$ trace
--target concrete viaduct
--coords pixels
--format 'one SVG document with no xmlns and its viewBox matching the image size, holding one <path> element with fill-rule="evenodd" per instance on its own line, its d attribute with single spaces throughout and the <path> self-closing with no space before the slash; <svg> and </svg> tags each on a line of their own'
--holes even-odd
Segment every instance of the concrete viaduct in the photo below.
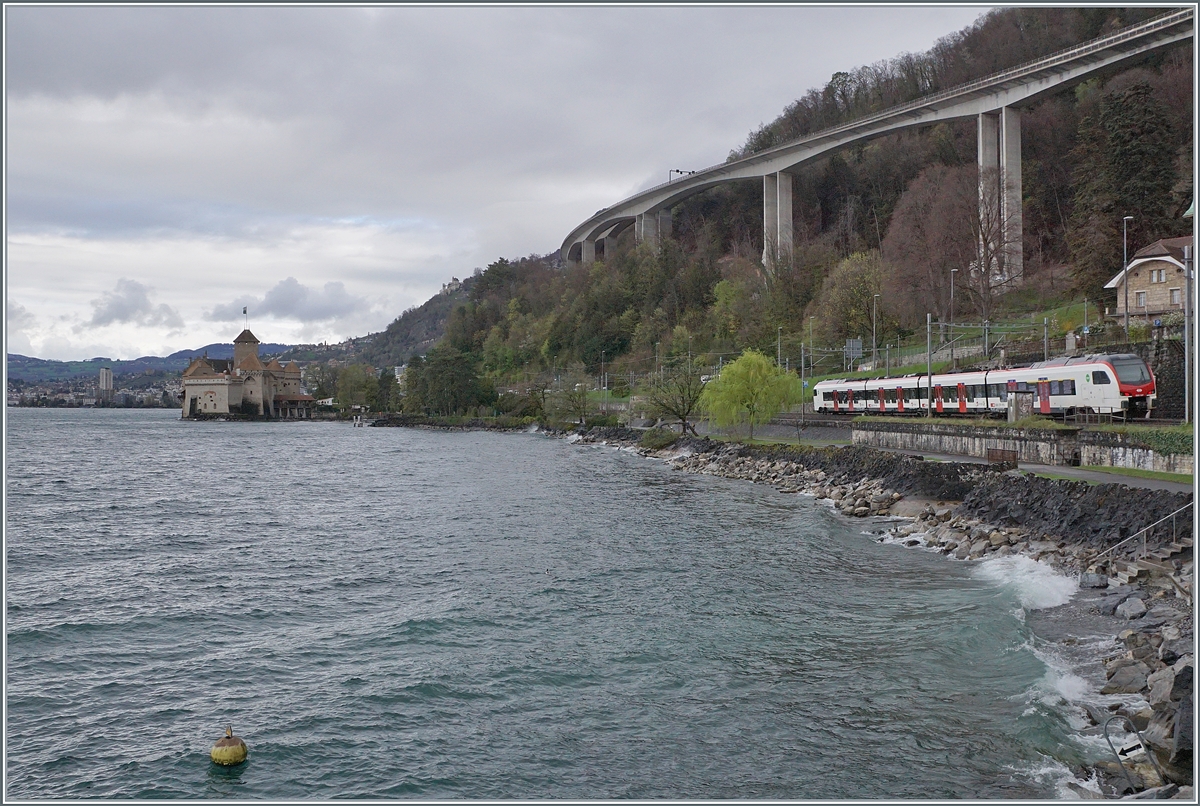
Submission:
<svg viewBox="0 0 1200 806">
<path fill-rule="evenodd" d="M 567 263 L 594 263 L 599 242 L 603 253 L 613 254 L 619 234 L 634 225 L 636 241 L 657 244 L 660 235 L 670 236 L 672 206 L 697 193 L 726 182 L 761 178 L 764 191 L 764 263 L 790 254 L 794 238 L 792 215 L 792 170 L 846 146 L 904 129 L 969 117 L 978 119 L 978 156 L 981 204 L 997 209 L 1004 228 L 1000 243 L 1021 244 L 1021 170 L 1020 109 L 1086 79 L 1088 75 L 1192 38 L 1194 26 L 1194 10 L 1187 7 L 965 85 L 959 86 L 742 158 L 704 169 L 639 193 L 598 212 L 571 231 L 560 250 Z M 1020 248 L 1007 256 L 1006 275 L 1021 276 Z"/>
</svg>

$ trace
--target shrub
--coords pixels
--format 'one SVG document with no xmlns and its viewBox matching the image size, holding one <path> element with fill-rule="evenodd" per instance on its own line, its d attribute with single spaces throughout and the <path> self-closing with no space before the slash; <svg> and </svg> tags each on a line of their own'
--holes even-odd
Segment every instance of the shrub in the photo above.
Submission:
<svg viewBox="0 0 1200 806">
<path fill-rule="evenodd" d="M 674 431 L 663 428 L 654 428 L 645 432 L 640 441 L 641 447 L 651 450 L 660 450 L 674 444 L 679 437 Z"/>
<path fill-rule="evenodd" d="M 585 418 L 585 428 L 604 427 L 615 427 L 619 425 L 619 419 L 617 415 L 594 415 Z"/>
</svg>

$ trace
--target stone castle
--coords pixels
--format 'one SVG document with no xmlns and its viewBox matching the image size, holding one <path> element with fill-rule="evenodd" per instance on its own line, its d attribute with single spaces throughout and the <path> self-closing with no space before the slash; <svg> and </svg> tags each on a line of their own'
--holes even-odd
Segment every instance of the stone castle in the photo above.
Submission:
<svg viewBox="0 0 1200 806">
<path fill-rule="evenodd" d="M 259 340 L 246 328 L 234 341 L 233 359 L 212 359 L 205 356 L 193 359 L 182 375 L 183 401 L 183 418 L 203 418 L 208 416 L 236 414 L 283 419 L 309 419 L 312 415 L 315 400 L 301 390 L 301 371 L 297 362 L 292 361 L 285 365 L 274 359 L 264 366 L 258 356 Z"/>
</svg>

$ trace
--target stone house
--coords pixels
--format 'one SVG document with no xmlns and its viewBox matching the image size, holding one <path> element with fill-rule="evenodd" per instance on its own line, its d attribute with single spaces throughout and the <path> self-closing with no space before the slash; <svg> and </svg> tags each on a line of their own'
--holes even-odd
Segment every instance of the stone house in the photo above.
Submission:
<svg viewBox="0 0 1200 806">
<path fill-rule="evenodd" d="M 258 357 L 259 340 L 247 328 L 234 341 L 233 359 L 209 359 L 207 355 L 193 359 L 182 375 L 182 418 L 210 415 L 237 413 L 288 419 L 307 419 L 312 417 L 313 398 L 302 391 L 300 366 L 294 361 L 284 365 L 274 358 L 265 366 Z"/>
<path fill-rule="evenodd" d="M 1107 308 L 1106 313 L 1110 316 L 1124 319 L 1125 311 L 1125 283 L 1128 282 L 1129 315 L 1150 323 L 1173 311 L 1183 312 L 1184 295 L 1187 287 L 1184 272 L 1183 246 L 1192 246 L 1193 236 L 1161 239 L 1136 252 L 1125 269 L 1112 278 L 1104 287 L 1116 290 L 1116 306 Z"/>
</svg>

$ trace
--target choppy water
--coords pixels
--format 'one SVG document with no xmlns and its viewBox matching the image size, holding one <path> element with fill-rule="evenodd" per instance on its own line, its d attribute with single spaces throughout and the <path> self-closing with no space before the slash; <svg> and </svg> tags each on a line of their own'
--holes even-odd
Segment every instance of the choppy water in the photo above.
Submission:
<svg viewBox="0 0 1200 806">
<path fill-rule="evenodd" d="M 743 482 L 684 474 L 634 455 L 529 435 L 374 429 L 327 423 L 181 423 L 173 411 L 9 409 L 7 438 L 7 795 L 11 798 L 784 798 L 1053 797 L 1066 768 L 1088 752 L 1074 740 L 1061 680 L 1026 625 L 1030 576 L 1015 566 L 988 574 L 928 553 L 879 544 L 814 500 Z M 208 750 L 228 722 L 250 744 L 250 762 L 229 770 L 209 764 Z"/>
</svg>

